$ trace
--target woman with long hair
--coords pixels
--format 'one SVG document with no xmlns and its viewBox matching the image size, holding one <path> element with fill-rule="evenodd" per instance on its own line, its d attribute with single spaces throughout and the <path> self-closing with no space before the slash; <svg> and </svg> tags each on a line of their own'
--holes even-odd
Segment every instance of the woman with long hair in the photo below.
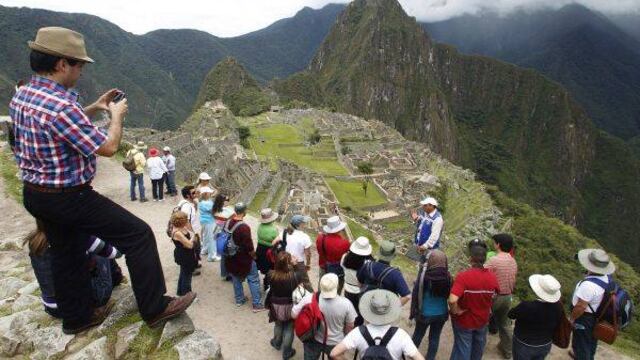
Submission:
<svg viewBox="0 0 640 360">
<path fill-rule="evenodd" d="M 298 285 L 297 277 L 293 268 L 293 260 L 289 253 L 282 251 L 277 254 L 274 269 L 269 272 L 270 284 L 270 289 L 266 300 L 266 304 L 269 309 L 269 322 L 274 322 L 274 336 L 269 343 L 277 350 L 282 350 L 282 356 L 284 360 L 292 358 L 296 352 L 292 349 L 293 337 L 293 320 L 291 314 L 291 310 L 293 306 L 292 294 Z"/>
<path fill-rule="evenodd" d="M 452 284 L 452 277 L 448 270 L 448 264 L 446 255 L 442 251 L 433 249 L 427 255 L 427 262 L 421 266 L 417 279 L 415 283 L 411 305 L 410 319 L 416 319 L 416 327 L 412 338 L 415 345 L 419 347 L 422 340 L 425 335 L 428 328 L 430 328 L 428 350 L 425 358 L 431 360 L 435 359 L 439 344 L 440 335 L 443 327 L 448 318 L 448 313 L 447 300 L 449 296 Z"/>
<path fill-rule="evenodd" d="M 171 239 L 175 246 L 174 253 L 174 260 L 180 268 L 177 289 L 177 295 L 182 296 L 192 291 L 191 284 L 192 277 L 197 265 L 197 255 L 194 248 L 195 243 L 193 234 L 187 229 L 188 219 L 187 214 L 181 211 L 173 213 L 170 220 L 174 228 Z"/>
<path fill-rule="evenodd" d="M 355 325 L 356 327 L 364 323 L 359 311 L 359 303 L 361 292 L 361 287 L 357 277 L 357 273 L 366 260 L 373 260 L 372 253 L 372 248 L 368 238 L 361 236 L 351 243 L 349 251 L 342 256 L 341 265 L 344 270 L 345 277 L 344 278 L 344 297 L 351 301 L 358 315 L 355 321 Z"/>
<path fill-rule="evenodd" d="M 229 200 L 228 196 L 219 193 L 214 199 L 211 212 L 215 221 L 215 227 L 213 233 L 213 238 L 216 239 L 217 235 L 223 228 L 226 222 L 235 213 L 232 207 L 225 207 Z M 225 257 L 223 252 L 217 251 L 220 261 L 221 277 L 226 281 L 230 281 L 231 277 L 227 272 L 225 266 Z M 220 250 L 216 240 L 210 244 Z M 212 249 L 208 252 L 211 253 Z"/>
</svg>

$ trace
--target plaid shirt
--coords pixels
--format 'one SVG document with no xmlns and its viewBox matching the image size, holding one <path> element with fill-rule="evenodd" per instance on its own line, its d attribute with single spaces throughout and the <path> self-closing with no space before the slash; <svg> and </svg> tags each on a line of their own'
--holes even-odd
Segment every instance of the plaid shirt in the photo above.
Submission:
<svg viewBox="0 0 640 360">
<path fill-rule="evenodd" d="M 12 118 L 15 137 L 14 153 L 24 181 L 45 187 L 72 187 L 90 182 L 95 175 L 96 165 L 95 151 L 108 139 L 87 117 L 78 101 L 78 94 L 49 79 L 37 75 L 32 77 L 31 82 L 17 91 L 10 104 L 10 117 Z"/>
</svg>

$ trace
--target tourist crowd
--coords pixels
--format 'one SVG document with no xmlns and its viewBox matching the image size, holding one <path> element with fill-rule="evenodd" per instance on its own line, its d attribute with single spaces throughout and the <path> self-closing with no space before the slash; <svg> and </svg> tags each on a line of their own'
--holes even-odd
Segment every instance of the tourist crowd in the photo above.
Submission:
<svg viewBox="0 0 640 360">
<path fill-rule="evenodd" d="M 418 348 L 429 330 L 426 359 L 434 359 L 439 350 L 440 334 L 450 317 L 454 336 L 451 360 L 482 359 L 488 332 L 495 331 L 500 337 L 498 347 L 504 358 L 541 359 L 548 354 L 562 325 L 568 323 L 573 332 L 572 355 L 577 359 L 593 359 L 602 334 L 601 319 L 611 301 L 615 267 L 604 250 L 584 248 L 576 256 L 586 271 L 584 279 L 577 284 L 571 302 L 572 310 L 567 320 L 560 299 L 560 283 L 551 275 L 534 274 L 527 279 L 536 300 L 512 304 L 518 270 L 512 237 L 504 233 L 492 236 L 495 252 L 480 239 L 468 243 L 468 268 L 452 277 L 442 243 L 444 220 L 435 198 L 427 197 L 411 215 L 417 229 L 413 242 L 420 257 L 418 276 L 410 287 L 400 268 L 391 265 L 396 255 L 396 244 L 382 240 L 375 256 L 371 242 L 364 236 L 350 242 L 346 223 L 337 215 L 326 220 L 314 242 L 305 231 L 313 219 L 295 213 L 281 232 L 275 225 L 279 215 L 271 209 L 262 209 L 255 247 L 245 203 L 228 206 L 229 197 L 216 190 L 208 173 L 200 174 L 197 184 L 181 189 L 182 199 L 172 213 L 166 231 L 175 246 L 174 259 L 179 268 L 176 297 L 168 296 L 154 234 L 149 225 L 90 187 L 96 171 L 96 155 L 112 157 L 120 146 L 123 119 L 128 110 L 125 94 L 114 88 L 86 107 L 78 105 L 78 94 L 72 91 L 86 64 L 94 62 L 86 53 L 83 35 L 57 26 L 40 29 L 30 45 L 30 64 L 34 74 L 30 82 L 17 88 L 10 105 L 15 140 L 11 145 L 24 182 L 23 204 L 37 220 L 38 229 L 26 238 L 46 312 L 62 319 L 63 332 L 74 335 L 102 323 L 112 308 L 111 289 L 122 281 L 122 273 L 113 259 L 125 255 L 132 287 L 142 319 L 152 328 L 185 311 L 195 299 L 191 278 L 196 275 L 203 255 L 210 262 L 219 262 L 221 280 L 232 282 L 235 303 L 239 308 L 249 301 L 244 292 L 244 282 L 249 286 L 252 312 L 268 311 L 268 319 L 275 324 L 271 346 L 282 352 L 283 359 L 294 357 L 294 332 L 304 343 L 304 359 L 343 358 L 348 351 L 354 351 L 360 359 L 424 359 Z M 167 146 L 161 159 L 158 149 L 152 147 L 145 156 L 146 145 L 140 141 L 127 154 L 123 165 L 130 173 L 130 200 L 146 201 L 144 183 L 145 167 L 151 180 L 154 201 L 163 201 L 165 180 L 170 194 L 177 195 L 175 180 L 176 160 Z M 394 325 L 407 303 L 416 326 L 412 336 Z M 107 133 L 95 126 L 89 118 L 101 111 L 108 111 L 112 117 Z M 321 277 L 315 291 L 308 274 L 315 265 Z M 318 254 L 318 264 L 311 264 L 311 251 L 314 244 Z M 515 330 L 511 332 L 510 320 L 515 319 Z"/>
</svg>

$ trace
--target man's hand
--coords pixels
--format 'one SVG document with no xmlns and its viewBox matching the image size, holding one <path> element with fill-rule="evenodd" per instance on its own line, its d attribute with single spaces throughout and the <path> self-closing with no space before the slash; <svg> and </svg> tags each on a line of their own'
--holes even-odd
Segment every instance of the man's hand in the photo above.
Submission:
<svg viewBox="0 0 640 360">
<path fill-rule="evenodd" d="M 411 213 L 411 217 L 413 221 L 416 221 L 419 217 L 417 213 L 417 211 L 413 210 Z"/>
<path fill-rule="evenodd" d="M 127 99 L 123 99 L 117 103 L 110 102 L 107 109 L 111 112 L 111 115 L 112 119 L 118 117 L 122 119 L 127 115 L 128 111 L 128 106 Z"/>
<path fill-rule="evenodd" d="M 118 90 L 116 89 L 111 89 L 105 93 L 98 98 L 94 104 L 98 110 L 106 110 L 104 111 L 110 110 L 109 106 L 118 92 Z"/>
<path fill-rule="evenodd" d="M 424 246 L 417 245 L 417 252 L 421 254 L 425 254 L 427 252 L 427 248 L 423 247 Z"/>
</svg>

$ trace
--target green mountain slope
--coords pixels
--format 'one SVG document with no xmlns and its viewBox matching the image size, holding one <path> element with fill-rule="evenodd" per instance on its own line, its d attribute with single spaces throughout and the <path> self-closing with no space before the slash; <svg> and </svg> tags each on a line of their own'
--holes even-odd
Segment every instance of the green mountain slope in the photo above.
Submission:
<svg viewBox="0 0 640 360">
<path fill-rule="evenodd" d="M 484 57 L 461 55 L 451 47 L 434 43 L 394 0 L 355 0 L 343 13 L 319 50 L 307 71 L 274 85 L 284 99 L 297 99 L 384 121 L 410 138 L 421 140 L 446 157 L 477 172 L 484 181 L 497 185 L 511 197 L 560 218 L 598 238 L 605 247 L 636 266 L 640 266 L 638 248 L 628 247 L 629 242 L 637 243 L 640 226 L 637 222 L 640 182 L 632 180 L 640 165 L 623 142 L 614 142 L 597 131 L 586 114 L 562 86 L 532 71 Z M 593 194 L 615 194 L 612 198 Z"/>
<path fill-rule="evenodd" d="M 464 53 L 492 56 L 525 67 L 533 68 L 564 85 L 575 99 L 582 105 L 597 126 L 616 136 L 627 139 L 640 134 L 640 42 L 622 30 L 606 17 L 581 5 L 573 4 L 557 10 L 547 9 L 531 12 L 517 12 L 504 16 L 492 13 L 464 16 L 437 23 L 423 24 L 424 28 L 438 41 L 454 45 Z"/>
</svg>

